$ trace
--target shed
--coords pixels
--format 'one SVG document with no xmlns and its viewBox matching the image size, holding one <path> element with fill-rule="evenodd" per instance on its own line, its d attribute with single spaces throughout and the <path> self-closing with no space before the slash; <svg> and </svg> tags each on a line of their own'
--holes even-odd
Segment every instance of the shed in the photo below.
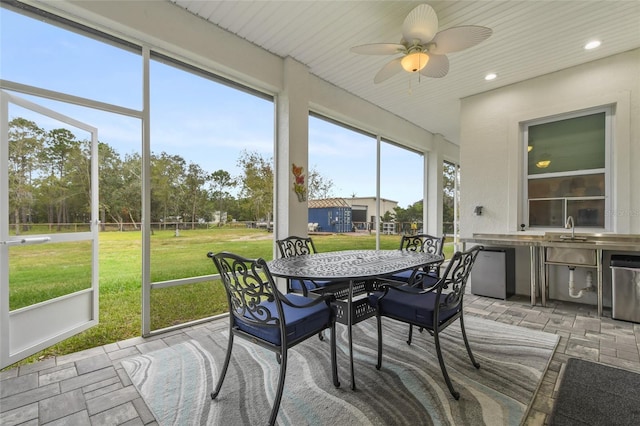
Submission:
<svg viewBox="0 0 640 426">
<path fill-rule="evenodd" d="M 318 223 L 317 230 L 323 232 L 333 232 L 337 233 L 352 232 L 353 228 L 352 217 L 352 210 L 348 203 L 342 198 L 327 198 L 329 199 L 308 200 L 308 219 L 309 223 Z"/>
</svg>

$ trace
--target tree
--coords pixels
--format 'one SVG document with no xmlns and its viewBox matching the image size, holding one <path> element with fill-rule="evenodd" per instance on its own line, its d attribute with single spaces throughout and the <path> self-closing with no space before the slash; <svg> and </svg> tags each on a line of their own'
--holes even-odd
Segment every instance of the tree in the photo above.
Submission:
<svg viewBox="0 0 640 426">
<path fill-rule="evenodd" d="M 120 209 L 133 223 L 142 221 L 142 159 L 140 153 L 133 153 L 125 155 L 120 173 L 122 181 L 122 185 L 120 190 L 118 199 Z"/>
<path fill-rule="evenodd" d="M 273 211 L 273 185 L 274 181 L 272 163 L 272 158 L 266 159 L 256 152 L 243 151 L 240 156 L 237 163 L 243 170 L 243 174 L 240 178 L 241 187 L 241 194 L 245 199 L 245 203 L 250 209 L 250 213 L 253 220 L 258 220 L 265 219 L 269 222 Z"/>
<path fill-rule="evenodd" d="M 454 216 L 454 206 L 459 193 L 456 193 L 456 182 L 459 178 L 459 169 L 455 164 L 445 161 L 443 165 L 443 232 L 448 233 L 452 233 L 456 231 L 453 227 L 455 219 Z"/>
<path fill-rule="evenodd" d="M 329 178 L 323 176 L 316 168 L 316 166 L 312 167 L 308 174 L 308 195 L 309 199 L 322 199 L 329 198 L 333 196 L 333 192 L 334 182 Z"/>
<path fill-rule="evenodd" d="M 396 221 L 403 223 L 416 222 L 421 223 L 423 218 L 423 201 L 418 201 L 404 209 L 398 206 L 394 208 L 395 216 Z"/>
<path fill-rule="evenodd" d="M 46 133 L 44 148 L 40 154 L 42 170 L 45 175 L 43 184 L 49 187 L 49 191 L 42 192 L 49 197 L 46 201 L 51 213 L 55 213 L 55 217 L 49 219 L 56 224 L 59 231 L 63 223 L 70 223 L 68 205 L 69 197 L 73 195 L 72 182 L 74 178 L 71 173 L 83 172 L 75 168 L 81 166 L 85 161 L 85 157 L 81 151 L 80 143 L 72 132 L 64 128 L 57 128 Z"/>
<path fill-rule="evenodd" d="M 85 223 L 89 221 L 91 214 L 91 142 L 86 139 L 82 141 L 74 141 L 72 148 L 68 153 L 65 176 L 67 182 L 65 186 L 66 191 L 64 200 L 65 222 L 81 222 Z"/>
<path fill-rule="evenodd" d="M 99 187 L 100 191 L 99 204 L 101 219 L 103 226 L 109 216 L 110 222 L 119 224 L 119 229 L 123 231 L 124 223 L 130 221 L 137 228 L 136 223 L 141 221 L 142 217 L 141 208 L 142 204 L 141 197 L 141 157 L 138 153 L 126 154 L 122 160 L 115 150 L 105 143 L 99 143 Z"/>
<path fill-rule="evenodd" d="M 222 221 L 222 214 L 224 210 L 224 201 L 232 198 L 230 194 L 227 190 L 237 186 L 237 181 L 231 177 L 231 175 L 226 171 L 221 169 L 212 173 L 209 178 L 210 183 L 211 195 L 212 198 L 216 204 L 221 216 L 219 221 Z"/>
<path fill-rule="evenodd" d="M 386 211 L 381 217 L 381 222 L 392 222 L 396 220 L 396 214 L 389 211 Z"/>
<path fill-rule="evenodd" d="M 8 166 L 9 176 L 9 207 L 11 212 L 13 210 L 16 236 L 21 234 L 20 224 L 28 222 L 34 194 L 34 174 L 37 174 L 39 163 L 38 153 L 42 152 L 44 144 L 44 130 L 37 126 L 35 122 L 20 118 L 16 118 L 10 121 L 8 134 L 9 148 L 9 162 Z"/>
<path fill-rule="evenodd" d="M 151 171 L 152 217 L 158 219 L 166 224 L 168 218 L 172 218 L 176 219 L 183 216 L 181 202 L 183 198 L 182 183 L 184 175 L 185 161 L 180 155 L 170 155 L 164 152 L 159 155 L 151 154 Z"/>
<path fill-rule="evenodd" d="M 210 178 L 208 174 L 197 164 L 190 162 L 188 166 L 187 173 L 184 180 L 185 184 L 184 185 L 186 200 L 190 208 L 192 229 L 195 229 L 195 224 L 198 218 L 198 211 L 202 209 L 207 199 L 207 192 L 203 189 L 205 184 Z"/>
<path fill-rule="evenodd" d="M 117 223 L 123 224 L 121 218 L 115 219 L 112 214 L 115 206 L 119 203 L 118 199 L 120 198 L 124 180 L 122 172 L 123 168 L 123 163 L 118 154 L 110 145 L 100 142 L 98 143 L 99 172 L 99 211 L 102 230 L 104 230 L 107 219 L 107 215 Z"/>
</svg>

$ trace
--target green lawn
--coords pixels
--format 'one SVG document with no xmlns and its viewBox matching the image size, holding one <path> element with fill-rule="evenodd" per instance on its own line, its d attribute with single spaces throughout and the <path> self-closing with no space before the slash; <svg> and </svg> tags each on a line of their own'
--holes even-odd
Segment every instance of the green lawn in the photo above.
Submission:
<svg viewBox="0 0 640 426">
<path fill-rule="evenodd" d="M 100 321 L 99 325 L 55 345 L 21 362 L 31 362 L 36 359 L 66 354 L 141 335 L 141 234 L 137 232 L 105 232 L 100 234 Z M 251 258 L 260 257 L 270 260 L 273 256 L 273 235 L 263 230 L 243 228 L 216 228 L 207 230 L 180 230 L 180 236 L 175 236 L 174 231 L 155 231 L 151 238 L 151 260 L 152 282 L 216 273 L 213 264 L 206 254 L 226 250 Z M 10 309 L 15 309 L 85 288 L 89 286 L 90 268 L 88 243 L 66 243 L 28 246 L 12 252 L 10 263 Z M 218 281 L 152 290 L 151 295 L 151 313 L 152 329 L 158 329 L 227 311 L 226 299 Z M 363 234 L 313 235 L 316 248 L 321 252 L 355 249 L 375 249 L 375 235 Z M 399 246 L 399 235 L 382 235 L 381 249 L 394 249 Z M 447 258 L 451 255 L 452 245 L 445 245 Z"/>
</svg>

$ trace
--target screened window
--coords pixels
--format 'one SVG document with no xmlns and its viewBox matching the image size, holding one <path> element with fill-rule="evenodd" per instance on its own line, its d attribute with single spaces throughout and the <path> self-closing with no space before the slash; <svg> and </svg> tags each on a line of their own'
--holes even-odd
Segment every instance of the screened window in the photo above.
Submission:
<svg viewBox="0 0 640 426">
<path fill-rule="evenodd" d="M 0 55 L 1 59 L 0 76 L 3 80 L 7 80 L 130 108 L 140 109 L 142 105 L 141 52 L 141 48 L 101 33 L 87 34 L 88 29 L 60 18 L 35 19 L 4 8 L 0 11 Z M 32 10 L 29 5 L 20 5 L 18 9 Z M 35 12 L 35 16 L 48 16 L 42 12 Z"/>
<path fill-rule="evenodd" d="M 607 159 L 609 110 L 599 110 L 559 120 L 528 124 L 525 130 L 527 175 L 526 194 L 529 227 L 563 227 L 568 216 L 572 216 L 577 227 L 605 228 L 607 224 L 605 219 L 608 175 Z"/>
<path fill-rule="evenodd" d="M 459 165 L 444 160 L 443 165 L 443 233 L 455 236 L 459 234 L 458 224 L 459 220 L 459 205 L 460 195 L 459 191 L 460 175 L 460 169 Z"/>
</svg>

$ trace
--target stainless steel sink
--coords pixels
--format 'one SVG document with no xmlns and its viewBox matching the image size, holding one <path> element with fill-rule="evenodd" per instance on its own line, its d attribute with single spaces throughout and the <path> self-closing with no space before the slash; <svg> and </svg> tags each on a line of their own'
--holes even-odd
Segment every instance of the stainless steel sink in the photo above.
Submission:
<svg viewBox="0 0 640 426">
<path fill-rule="evenodd" d="M 558 238 L 558 239 L 562 241 L 567 241 L 571 242 L 578 241 L 587 241 L 588 238 L 586 236 L 562 235 Z"/>
<path fill-rule="evenodd" d="M 571 265 L 575 265 L 596 266 L 596 249 L 565 247 L 547 247 L 546 252 L 546 261 L 555 263 Z M 561 242 L 567 242 L 566 240 Z M 583 243 L 586 241 L 580 241 Z"/>
<path fill-rule="evenodd" d="M 578 237 L 572 238 L 568 237 L 570 238 L 556 238 L 548 240 L 549 242 L 564 243 L 584 243 L 588 244 L 590 243 L 594 243 L 597 241 L 587 239 L 586 237 Z"/>
</svg>

